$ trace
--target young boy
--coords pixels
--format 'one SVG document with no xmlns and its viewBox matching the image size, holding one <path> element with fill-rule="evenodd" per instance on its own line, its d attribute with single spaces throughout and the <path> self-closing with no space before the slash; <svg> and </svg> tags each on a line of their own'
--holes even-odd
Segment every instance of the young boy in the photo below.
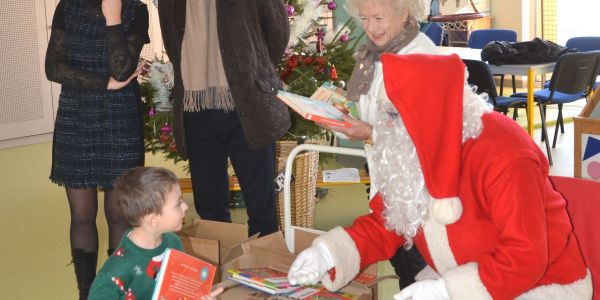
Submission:
<svg viewBox="0 0 600 300">
<path fill-rule="evenodd" d="M 125 172 L 114 184 L 113 194 L 120 207 L 122 215 L 134 227 L 124 234 L 119 245 L 105 263 L 93 282 L 89 296 L 89 300 L 98 299 L 151 299 L 155 285 L 155 279 L 160 267 L 166 249 L 171 248 L 183 250 L 181 241 L 173 232 L 181 229 L 183 218 L 188 207 L 183 200 L 176 175 L 164 168 L 148 167 L 138 167 Z M 223 290 L 218 290 L 203 299 L 212 300 Z"/>
</svg>

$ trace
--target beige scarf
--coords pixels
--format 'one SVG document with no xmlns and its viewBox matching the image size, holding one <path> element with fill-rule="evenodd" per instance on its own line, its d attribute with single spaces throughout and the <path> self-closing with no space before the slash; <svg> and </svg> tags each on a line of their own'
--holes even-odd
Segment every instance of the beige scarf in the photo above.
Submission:
<svg viewBox="0 0 600 300">
<path fill-rule="evenodd" d="M 222 61 L 217 32 L 216 0 L 188 0 L 186 7 L 186 19 L 185 32 L 182 45 L 182 58 L 181 65 L 182 77 L 185 91 L 183 100 L 184 106 L 184 111 L 193 112 L 209 109 L 219 109 L 227 111 L 233 111 L 235 107 L 228 85 Z"/>
<path fill-rule="evenodd" d="M 386 44 L 380 47 L 375 45 L 370 39 L 356 51 L 353 56 L 356 61 L 356 63 L 348 83 L 348 87 L 347 98 L 353 101 L 358 101 L 361 94 L 367 94 L 371 85 L 373 79 L 375 67 L 375 62 L 380 60 L 380 56 L 384 53 L 397 53 L 412 41 L 419 34 L 419 25 L 415 20 L 409 19 L 404 26 L 404 30 Z"/>
</svg>

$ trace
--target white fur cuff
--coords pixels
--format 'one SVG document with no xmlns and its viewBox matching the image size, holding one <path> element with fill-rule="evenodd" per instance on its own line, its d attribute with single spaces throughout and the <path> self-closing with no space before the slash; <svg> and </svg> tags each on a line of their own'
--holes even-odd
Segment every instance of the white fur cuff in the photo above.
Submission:
<svg viewBox="0 0 600 300">
<path fill-rule="evenodd" d="M 333 263 L 335 270 L 335 281 L 331 280 L 329 275 L 325 275 L 322 280 L 322 284 L 331 291 L 336 291 L 347 285 L 350 281 L 356 277 L 360 270 L 360 258 L 357 247 L 353 240 L 343 228 L 338 226 L 314 240 L 313 245 L 321 243 L 327 247 L 330 252 L 333 259 Z"/>
<path fill-rule="evenodd" d="M 491 295 L 489 294 L 480 277 L 478 271 L 478 263 L 471 262 L 448 270 L 448 271 L 443 274 L 443 278 L 445 282 L 451 299 L 469 299 L 473 300 L 486 299 L 492 299 Z"/>
<path fill-rule="evenodd" d="M 432 217 L 440 223 L 445 225 L 453 223 L 460 219 L 463 211 L 461 200 L 457 197 L 452 197 L 450 198 L 434 199 L 431 207 Z"/>
</svg>

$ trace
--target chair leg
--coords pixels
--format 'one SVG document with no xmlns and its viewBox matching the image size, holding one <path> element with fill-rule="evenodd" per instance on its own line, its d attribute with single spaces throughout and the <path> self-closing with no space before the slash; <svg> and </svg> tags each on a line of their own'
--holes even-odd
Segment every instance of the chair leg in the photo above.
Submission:
<svg viewBox="0 0 600 300">
<path fill-rule="evenodd" d="M 516 121 L 518 117 L 518 107 L 514 106 L 516 107 L 513 107 L 513 118 L 512 116 L 513 120 L 515 120 Z"/>
<path fill-rule="evenodd" d="M 545 126 L 545 121 L 546 109 L 546 105 L 541 105 L 541 103 L 537 103 L 540 105 L 540 111 L 543 115 L 545 117 L 542 117 L 542 125 Z M 544 142 L 547 137 L 547 132 L 545 131 L 542 132 L 541 141 Z M 543 114 L 542 112 L 543 109 Z"/>
<path fill-rule="evenodd" d="M 558 104 L 559 112 L 559 117 L 560 121 L 561 133 L 565 134 L 564 133 L 564 121 L 562 113 L 563 104 L 561 103 Z"/>
<path fill-rule="evenodd" d="M 555 148 L 556 144 L 559 127 L 563 130 L 560 132 L 564 134 L 564 121 L 562 115 L 562 103 L 559 103 L 558 106 L 559 109 L 558 114 L 557 120 L 556 122 L 554 136 L 552 148 Z"/>
<path fill-rule="evenodd" d="M 516 79 L 515 75 L 512 75 L 512 86 L 513 94 L 517 93 L 516 92 Z"/>
<path fill-rule="evenodd" d="M 504 79 L 504 74 L 501 74 L 500 77 L 500 96 L 503 96 Z"/>
<path fill-rule="evenodd" d="M 552 156 L 548 138 L 547 137 L 547 131 L 545 119 L 545 107 L 542 103 L 538 103 L 542 125 L 542 138 L 545 142 L 547 152 L 548 160 L 550 165 L 553 165 Z"/>
</svg>

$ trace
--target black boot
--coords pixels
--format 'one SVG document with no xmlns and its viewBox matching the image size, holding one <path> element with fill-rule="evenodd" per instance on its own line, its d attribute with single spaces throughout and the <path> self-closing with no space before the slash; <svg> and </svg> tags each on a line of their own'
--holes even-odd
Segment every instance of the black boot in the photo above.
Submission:
<svg viewBox="0 0 600 300">
<path fill-rule="evenodd" d="M 79 292 L 79 300 L 87 300 L 89 291 L 96 274 L 96 269 L 98 252 L 89 253 L 81 249 L 72 249 L 72 256 Z"/>
</svg>

